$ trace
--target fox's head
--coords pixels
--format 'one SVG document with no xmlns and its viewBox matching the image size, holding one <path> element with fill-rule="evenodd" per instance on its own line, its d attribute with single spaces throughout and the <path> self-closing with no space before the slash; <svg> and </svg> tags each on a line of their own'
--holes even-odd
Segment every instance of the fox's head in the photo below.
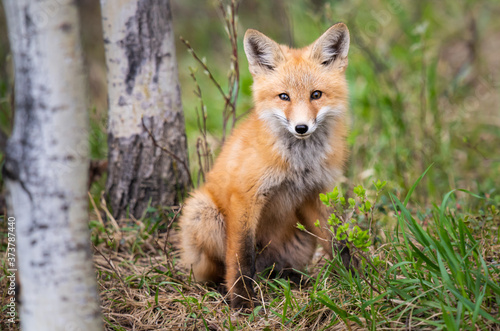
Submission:
<svg viewBox="0 0 500 331">
<path fill-rule="evenodd" d="M 292 49 L 286 46 L 278 44 L 260 32 L 251 29 L 247 30 L 244 39 L 244 47 L 249 63 L 249 69 L 254 79 L 253 92 L 255 107 L 259 117 L 263 120 L 275 131 L 281 131 L 286 130 L 298 139 L 306 139 L 320 127 L 328 124 L 330 120 L 343 114 L 347 105 L 347 84 L 345 80 L 345 71 L 348 62 L 347 57 L 350 39 L 348 30 L 345 24 L 339 23 L 330 28 L 312 44 L 302 49 Z"/>
</svg>

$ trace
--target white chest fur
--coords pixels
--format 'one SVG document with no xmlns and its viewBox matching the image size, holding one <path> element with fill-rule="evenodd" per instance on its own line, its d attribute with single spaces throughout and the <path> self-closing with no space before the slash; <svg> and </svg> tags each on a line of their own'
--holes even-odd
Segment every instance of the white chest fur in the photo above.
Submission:
<svg viewBox="0 0 500 331">
<path fill-rule="evenodd" d="M 297 204 L 310 194 L 333 188 L 335 179 L 340 175 L 341 170 L 329 167 L 327 160 L 334 149 L 330 144 L 329 133 L 326 127 L 321 127 L 312 135 L 306 139 L 297 139 L 286 131 L 282 131 L 274 146 L 275 150 L 283 159 L 287 165 L 286 171 L 278 170 L 271 168 L 269 170 L 262 179 L 259 193 L 269 198 L 279 196 L 283 203 Z"/>
</svg>

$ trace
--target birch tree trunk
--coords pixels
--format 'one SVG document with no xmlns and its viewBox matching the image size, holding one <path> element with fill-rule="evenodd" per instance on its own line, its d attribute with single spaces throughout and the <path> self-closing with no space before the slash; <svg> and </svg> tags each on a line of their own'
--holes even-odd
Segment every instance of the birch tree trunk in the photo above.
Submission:
<svg viewBox="0 0 500 331">
<path fill-rule="evenodd" d="M 4 0 L 10 40 L 15 66 L 15 123 L 13 133 L 7 144 L 4 175 L 8 193 L 9 214 L 16 219 L 16 248 L 19 277 L 22 287 L 20 313 L 22 330 L 103 330 L 89 240 L 87 187 L 89 162 L 88 153 L 88 129 L 86 85 L 80 43 L 77 9 L 73 0 Z"/>
<path fill-rule="evenodd" d="M 152 206 L 176 204 L 188 188 L 188 173 L 183 165 L 187 165 L 187 148 L 177 68 L 170 4 L 169 0 L 101 0 L 106 58 L 108 73 L 109 113 L 108 142 L 109 143 L 107 192 L 114 216 L 120 218 L 126 217 L 128 212 L 137 218 L 141 217 L 150 202 Z M 157 142 L 156 147 L 147 130 L 151 132 Z M 161 150 L 160 146 L 169 151 L 175 158 Z M 147 129 L 143 127 L 142 120 Z"/>
</svg>

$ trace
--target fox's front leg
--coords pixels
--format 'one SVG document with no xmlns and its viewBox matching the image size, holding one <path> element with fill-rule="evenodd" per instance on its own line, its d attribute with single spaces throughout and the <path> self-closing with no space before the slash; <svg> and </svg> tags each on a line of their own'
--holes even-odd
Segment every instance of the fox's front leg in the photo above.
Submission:
<svg viewBox="0 0 500 331">
<path fill-rule="evenodd" d="M 235 206 L 227 212 L 226 269 L 226 285 L 230 293 L 231 307 L 236 308 L 247 307 L 245 308 L 253 307 L 253 301 L 254 295 L 252 279 L 255 273 L 255 232 L 261 208 L 256 202 L 231 197 L 231 206 Z"/>
</svg>

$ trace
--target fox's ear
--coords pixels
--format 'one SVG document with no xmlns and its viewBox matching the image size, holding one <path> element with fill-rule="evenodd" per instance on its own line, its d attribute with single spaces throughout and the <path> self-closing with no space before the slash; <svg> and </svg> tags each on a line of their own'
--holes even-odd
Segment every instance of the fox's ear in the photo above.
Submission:
<svg viewBox="0 0 500 331">
<path fill-rule="evenodd" d="M 248 29 L 245 34 L 244 39 L 244 48 L 249 64 L 249 69 L 252 75 L 263 74 L 268 72 L 274 70 L 279 63 L 284 60 L 284 56 L 278 44 L 263 34 L 253 29 Z"/>
<path fill-rule="evenodd" d="M 350 40 L 349 32 L 347 26 L 343 23 L 337 23 L 331 27 L 321 36 L 316 40 L 312 46 L 311 56 L 325 66 L 329 66 L 343 70 L 346 68 L 348 62 L 347 57 L 349 48 Z"/>
</svg>

